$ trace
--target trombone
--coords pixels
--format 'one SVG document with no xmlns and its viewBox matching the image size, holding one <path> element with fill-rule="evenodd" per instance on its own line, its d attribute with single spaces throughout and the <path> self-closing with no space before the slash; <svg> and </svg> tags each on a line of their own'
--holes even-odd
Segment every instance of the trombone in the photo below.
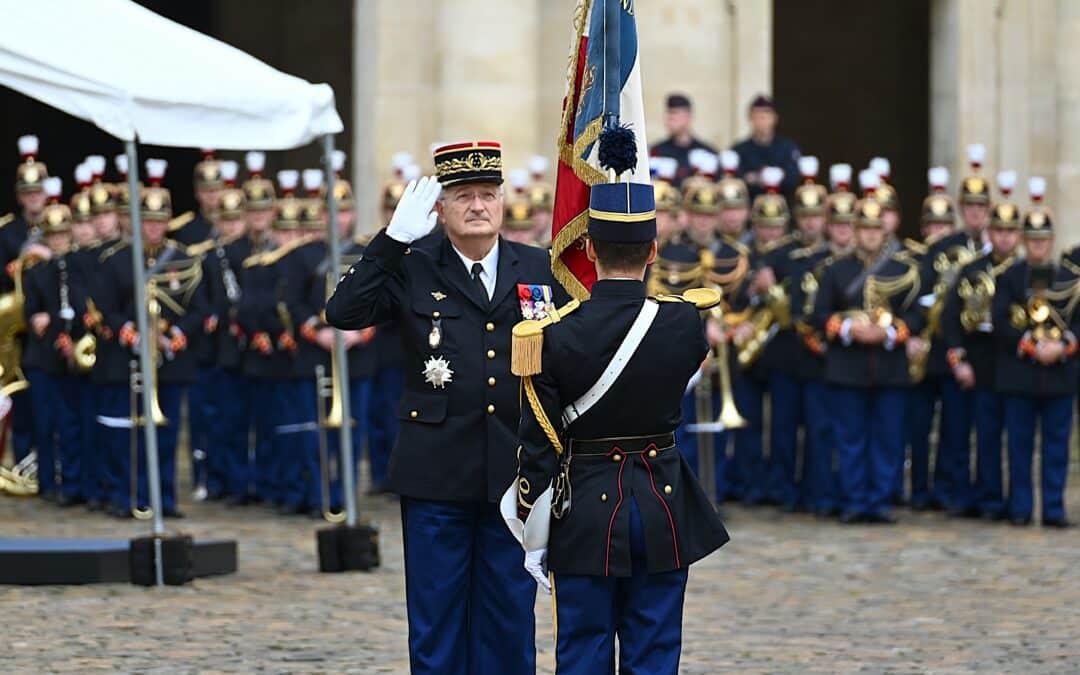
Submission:
<svg viewBox="0 0 1080 675">
<path fill-rule="evenodd" d="M 738 411 L 734 399 L 732 386 L 727 341 L 723 340 L 711 348 L 700 372 L 700 378 L 695 386 L 696 419 L 714 421 L 689 423 L 686 430 L 697 435 L 699 479 L 707 497 L 715 504 L 716 499 L 715 484 L 715 448 L 712 443 L 714 435 L 730 429 L 744 428 L 748 424 Z M 713 420 L 714 374 L 717 378 L 721 400 L 721 408 L 717 417 Z M 724 312 L 718 304 L 709 311 L 709 316 L 720 324 L 721 328 L 726 328 Z"/>
<path fill-rule="evenodd" d="M 347 513 L 343 510 L 332 511 L 330 507 L 330 482 L 336 478 L 340 468 L 340 463 L 336 462 L 331 466 L 328 448 L 328 429 L 340 429 L 344 422 L 344 415 L 341 403 L 340 388 L 341 384 L 336 376 L 335 357 L 332 350 L 332 373 L 327 377 L 325 367 L 321 364 L 316 366 L 315 377 L 317 396 L 317 416 L 321 501 L 321 512 L 324 519 L 331 523 L 340 523 L 345 521 Z M 330 409 L 327 413 L 325 401 L 328 397 L 330 401 Z"/>
</svg>

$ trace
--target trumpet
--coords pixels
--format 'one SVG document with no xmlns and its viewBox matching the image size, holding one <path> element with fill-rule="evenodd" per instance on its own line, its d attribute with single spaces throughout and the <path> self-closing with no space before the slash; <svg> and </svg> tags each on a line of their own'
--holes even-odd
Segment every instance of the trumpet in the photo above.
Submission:
<svg viewBox="0 0 1080 675">
<path fill-rule="evenodd" d="M 315 376 L 317 395 L 319 463 L 320 467 L 321 510 L 323 518 L 330 523 L 343 523 L 347 514 L 342 510 L 334 511 L 330 509 L 330 485 L 341 464 L 336 462 L 331 466 L 328 448 L 328 439 L 327 430 L 334 428 L 340 429 L 343 422 L 343 414 L 340 395 L 340 384 L 336 375 L 336 369 L 327 377 L 324 366 L 317 365 Z M 327 397 L 331 399 L 331 408 L 328 414 L 324 402 Z"/>
<path fill-rule="evenodd" d="M 781 285 L 775 285 L 770 287 L 766 293 L 763 307 L 752 314 L 750 318 L 750 322 L 754 329 L 751 337 L 736 346 L 737 350 L 737 360 L 740 366 L 744 368 L 749 367 L 760 357 L 769 341 L 778 333 L 781 328 L 786 328 L 792 325 L 791 319 L 790 300 Z"/>
</svg>

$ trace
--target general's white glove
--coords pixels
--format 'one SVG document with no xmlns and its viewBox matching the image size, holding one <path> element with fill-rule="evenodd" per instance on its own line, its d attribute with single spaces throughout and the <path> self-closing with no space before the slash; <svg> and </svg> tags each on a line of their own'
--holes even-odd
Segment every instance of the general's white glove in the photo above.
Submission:
<svg viewBox="0 0 1080 675">
<path fill-rule="evenodd" d="M 442 187 L 436 178 L 424 176 L 417 181 L 410 181 L 403 193 L 386 230 L 387 235 L 400 243 L 409 244 L 425 236 L 434 229 L 438 217 L 433 209 Z"/>
<path fill-rule="evenodd" d="M 536 580 L 540 587 L 550 593 L 551 589 L 549 580 L 544 568 L 545 564 L 547 548 L 538 550 L 525 552 L 524 567 L 529 574 Z"/>
</svg>

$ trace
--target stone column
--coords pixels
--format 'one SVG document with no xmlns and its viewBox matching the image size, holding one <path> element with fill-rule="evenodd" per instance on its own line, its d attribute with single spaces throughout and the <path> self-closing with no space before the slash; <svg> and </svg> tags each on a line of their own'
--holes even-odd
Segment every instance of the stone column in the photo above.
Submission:
<svg viewBox="0 0 1080 675">
<path fill-rule="evenodd" d="M 1069 0 L 1058 0 L 1056 21 L 1057 119 L 1057 198 L 1051 203 L 1056 205 L 1059 246 L 1064 248 L 1080 242 L 1080 182 L 1080 4 Z"/>
<path fill-rule="evenodd" d="M 381 224 L 378 203 L 381 188 L 381 177 L 376 128 L 377 94 L 378 86 L 376 75 L 380 43 L 377 31 L 378 21 L 378 0 L 354 0 L 353 69 L 353 103 L 352 118 L 346 122 L 353 129 L 350 153 L 351 179 L 353 184 L 357 218 L 356 228 L 358 232 L 375 232 Z"/>
<path fill-rule="evenodd" d="M 538 115 L 556 113 L 541 111 L 537 107 L 539 0 L 525 0 L 517 2 L 492 2 L 488 0 L 444 0 L 439 4 L 437 33 L 430 40 L 438 45 L 438 56 L 435 69 L 438 84 L 433 96 L 437 113 L 436 134 L 430 137 L 430 141 L 497 140 L 503 144 L 505 170 L 525 166 L 528 157 L 538 149 Z"/>
</svg>

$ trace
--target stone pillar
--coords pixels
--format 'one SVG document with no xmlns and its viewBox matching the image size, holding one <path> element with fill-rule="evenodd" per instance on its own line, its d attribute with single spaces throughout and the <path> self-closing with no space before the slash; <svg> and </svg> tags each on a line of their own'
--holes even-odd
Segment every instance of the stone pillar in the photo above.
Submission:
<svg viewBox="0 0 1080 675">
<path fill-rule="evenodd" d="M 729 142 L 748 136 L 747 106 L 757 93 L 772 93 L 772 71 L 773 3 L 769 0 L 725 0 L 733 29 L 724 39 L 735 45 L 730 73 L 720 75 L 728 81 L 731 94 L 731 104 L 729 134 Z"/>
<path fill-rule="evenodd" d="M 378 21 L 378 0 L 354 0 L 353 51 L 353 101 L 352 118 L 345 123 L 352 127 L 352 147 L 348 149 L 350 154 L 351 178 L 354 190 L 355 206 L 357 217 L 356 228 L 358 232 L 375 232 L 380 225 L 379 202 L 381 187 L 380 159 L 377 155 L 378 146 L 376 129 L 377 97 L 378 85 L 376 75 L 380 43 L 377 31 Z"/>
<path fill-rule="evenodd" d="M 557 111 L 540 111 L 537 105 L 539 61 L 539 17 L 538 0 L 493 3 L 489 0 L 444 0 L 439 4 L 437 33 L 430 37 L 439 49 L 435 71 L 438 83 L 433 97 L 437 111 L 436 132 L 430 141 L 497 140 L 503 142 L 505 170 L 525 166 L 528 157 L 539 149 L 538 119 L 541 114 L 557 115 Z M 423 166 L 431 166 L 430 158 Z"/>
<path fill-rule="evenodd" d="M 1057 192 L 1055 201 L 1057 217 L 1056 224 L 1061 232 L 1058 246 L 1065 247 L 1080 243 L 1080 183 L 1080 41 L 1080 4 L 1070 0 L 1058 0 L 1056 20 L 1057 122 Z"/>
</svg>

